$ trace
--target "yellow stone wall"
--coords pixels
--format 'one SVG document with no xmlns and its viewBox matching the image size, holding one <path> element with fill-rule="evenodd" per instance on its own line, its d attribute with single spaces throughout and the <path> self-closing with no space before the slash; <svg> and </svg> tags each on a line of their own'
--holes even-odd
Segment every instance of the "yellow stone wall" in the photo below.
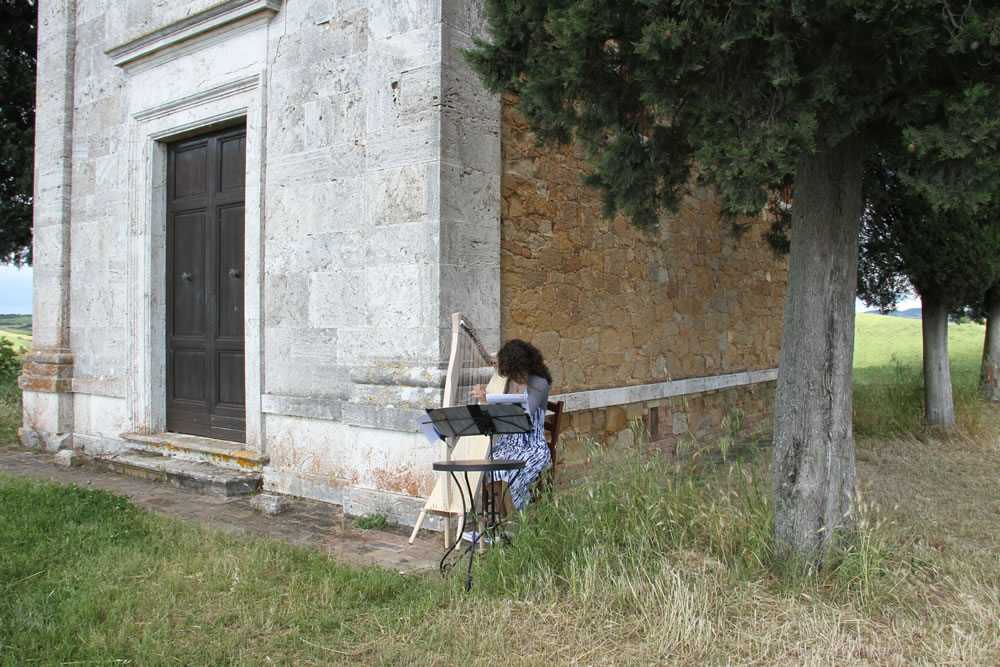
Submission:
<svg viewBox="0 0 1000 667">
<path fill-rule="evenodd" d="M 554 390 L 563 393 L 777 368 L 787 270 L 786 261 L 774 255 L 763 236 L 768 224 L 761 217 L 739 240 L 731 236 L 711 190 L 693 184 L 677 214 L 664 217 L 658 234 L 648 238 L 620 215 L 612 220 L 604 219 L 598 192 L 583 185 L 580 178 L 590 169 L 577 147 L 538 148 L 523 121 L 513 111 L 511 98 L 504 98 L 502 121 L 501 327 L 504 339 L 524 338 L 541 349 L 554 377 Z M 586 437 L 622 436 L 631 417 L 649 418 L 649 408 L 658 407 L 658 430 L 670 443 L 679 440 L 676 426 L 686 420 L 690 436 L 711 430 L 700 422 L 719 418 L 725 410 L 724 400 L 704 395 L 570 414 L 564 432 L 565 444 Z M 773 387 L 758 385 L 752 390 L 711 392 L 740 405 L 747 415 L 769 414 Z"/>
</svg>

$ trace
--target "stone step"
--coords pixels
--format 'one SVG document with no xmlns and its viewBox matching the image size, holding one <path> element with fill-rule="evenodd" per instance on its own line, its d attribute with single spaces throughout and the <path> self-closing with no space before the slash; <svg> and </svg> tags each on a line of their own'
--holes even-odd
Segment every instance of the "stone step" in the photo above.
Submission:
<svg viewBox="0 0 1000 667">
<path fill-rule="evenodd" d="M 113 471 L 156 481 L 165 481 L 182 488 L 188 488 L 205 494 L 224 498 L 251 494 L 259 491 L 262 485 L 262 476 L 260 472 L 228 470 L 208 463 L 185 460 L 146 451 L 132 451 L 95 457 L 95 462 Z"/>
<path fill-rule="evenodd" d="M 160 454 L 182 460 L 207 463 L 230 470 L 252 472 L 260 472 L 268 461 L 268 456 L 245 449 L 244 444 L 198 436 L 172 433 L 141 434 L 127 433 L 121 436 L 128 444 L 131 449 Z"/>
</svg>

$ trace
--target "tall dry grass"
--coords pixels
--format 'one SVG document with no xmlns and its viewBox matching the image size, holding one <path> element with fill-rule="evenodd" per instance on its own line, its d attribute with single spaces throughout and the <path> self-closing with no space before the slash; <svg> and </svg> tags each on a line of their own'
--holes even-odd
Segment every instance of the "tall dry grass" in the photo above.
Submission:
<svg viewBox="0 0 1000 667">
<path fill-rule="evenodd" d="M 514 651 L 519 661 L 603 664 L 914 664 L 1000 664 L 1000 628 L 997 607 L 1000 584 L 1000 502 L 995 481 L 1000 470 L 1000 452 L 995 441 L 941 441 L 861 438 L 858 443 L 860 492 L 858 541 L 843 554 L 835 570 L 805 581 L 784 581 L 766 566 L 767 549 L 739 549 L 767 509 L 768 500 L 747 481 L 769 477 L 767 456 L 734 465 L 704 480 L 705 496 L 686 490 L 673 497 L 682 502 L 691 528 L 676 542 L 657 534 L 660 513 L 654 504 L 619 505 L 616 511 L 591 513 L 592 532 L 619 537 L 580 549 L 564 544 L 565 560 L 530 571 L 529 558 L 517 563 L 521 551 L 534 548 L 524 539 L 478 572 L 499 610 L 477 607 L 475 622 L 486 651 Z M 627 486 L 619 491 L 621 500 L 642 498 L 644 491 L 632 496 L 630 478 L 618 476 Z M 586 515 L 563 519 L 585 533 Z M 1000 420 L 991 407 L 983 413 L 996 429 Z M 760 555 L 760 564 L 744 556 L 749 550 Z M 639 524 L 646 531 L 628 535 Z M 519 638 L 510 645 L 508 632 Z"/>
</svg>

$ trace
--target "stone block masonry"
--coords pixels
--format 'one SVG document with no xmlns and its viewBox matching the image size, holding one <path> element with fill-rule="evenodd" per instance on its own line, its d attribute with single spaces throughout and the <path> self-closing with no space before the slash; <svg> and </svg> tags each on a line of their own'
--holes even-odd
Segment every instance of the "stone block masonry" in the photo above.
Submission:
<svg viewBox="0 0 1000 667">
<path fill-rule="evenodd" d="M 677 216 L 665 217 L 658 233 L 646 238 L 623 218 L 604 220 L 598 195 L 580 183 L 588 166 L 575 146 L 540 151 L 508 101 L 486 92 L 459 52 L 484 32 L 482 0 L 303 2 L 279 0 L 40 1 L 35 209 L 35 346 L 20 380 L 25 400 L 23 439 L 32 446 L 110 455 L 129 447 L 125 435 L 165 433 L 169 386 L 183 364 L 169 347 L 173 231 L 168 233 L 171 144 L 235 127 L 245 130 L 242 222 L 231 255 L 242 257 L 243 360 L 207 365 L 244 395 L 245 449 L 268 458 L 262 477 L 267 490 L 339 503 L 355 514 L 391 507 L 393 520 L 412 521 L 434 483 L 430 465 L 440 453 L 415 430 L 422 408 L 439 405 L 453 311 L 465 311 L 492 350 L 505 338 L 524 337 L 544 350 L 566 404 L 564 450 L 572 455 L 589 436 L 629 444 L 630 424 L 640 419 L 664 449 L 687 438 L 706 439 L 734 404 L 748 416 L 765 414 L 777 360 L 786 269 L 764 244 L 760 219 L 740 241 L 729 238 L 711 191 L 693 185 Z M 204 275 L 227 275 L 219 257 L 204 262 Z"/>
<path fill-rule="evenodd" d="M 721 433 L 722 418 L 731 405 L 758 421 L 770 413 L 774 374 L 755 383 L 753 373 L 777 368 L 787 273 L 786 260 L 775 256 L 763 236 L 769 225 L 763 217 L 743 221 L 751 226 L 741 238 L 732 237 L 712 190 L 692 181 L 677 213 L 664 216 L 656 233 L 647 236 L 620 215 L 610 220 L 603 217 L 599 193 L 581 183 L 589 168 L 578 145 L 542 149 L 514 109 L 516 99 L 505 97 L 502 104 L 501 255 L 501 326 L 505 339 L 523 338 L 540 347 L 554 376 L 554 389 L 563 394 L 648 385 L 667 385 L 680 380 L 747 373 L 745 386 L 583 409 L 568 406 L 562 440 L 568 453 L 581 451 L 586 438 L 628 441 L 632 419 L 642 420 L 664 448 L 672 448 L 685 437 L 701 441 Z"/>
</svg>

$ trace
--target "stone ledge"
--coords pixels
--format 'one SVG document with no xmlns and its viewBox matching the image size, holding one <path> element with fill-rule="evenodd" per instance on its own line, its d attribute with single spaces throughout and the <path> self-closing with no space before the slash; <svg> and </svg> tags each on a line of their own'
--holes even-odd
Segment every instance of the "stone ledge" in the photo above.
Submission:
<svg viewBox="0 0 1000 667">
<path fill-rule="evenodd" d="M 134 433 L 126 433 L 121 436 L 130 447 L 149 453 L 168 456 L 178 460 L 196 463 L 210 464 L 227 470 L 259 473 L 264 464 L 269 460 L 266 455 L 243 449 L 239 443 L 191 435 L 172 433 L 142 434 Z"/>
<path fill-rule="evenodd" d="M 268 414 L 322 419 L 336 421 L 341 419 L 343 401 L 336 399 L 316 398 L 270 394 L 262 394 L 261 399 L 261 409 L 263 413 Z"/>
<path fill-rule="evenodd" d="M 24 361 L 26 365 L 42 364 L 45 365 L 65 365 L 72 366 L 73 362 L 73 357 L 72 353 L 64 351 L 60 348 L 52 349 L 37 349 L 27 353 L 24 357 Z"/>
<path fill-rule="evenodd" d="M 208 495 L 226 498 L 254 493 L 260 489 L 262 477 L 260 473 L 241 473 L 223 469 L 204 463 L 192 462 L 145 452 L 135 452 L 123 454 L 101 456 L 94 459 L 96 463 L 114 471 L 157 481 L 165 481 L 182 488 L 189 488 Z"/>
<path fill-rule="evenodd" d="M 418 419 L 426 414 L 424 409 L 416 408 L 398 408 L 391 406 L 368 405 L 346 403 L 343 407 L 343 422 L 348 425 L 383 429 L 411 433 L 418 432 Z"/>
<path fill-rule="evenodd" d="M 60 348 L 35 350 L 25 355 L 21 376 L 18 379 L 18 386 L 24 391 L 31 391 L 51 393 L 72 393 L 73 355 Z"/>
<path fill-rule="evenodd" d="M 350 380 L 356 384 L 427 388 L 441 390 L 445 383 L 446 369 L 435 367 L 399 367 L 357 366 L 350 369 Z"/>
<path fill-rule="evenodd" d="M 68 378 L 41 377 L 23 375 L 18 378 L 18 387 L 23 391 L 31 391 L 49 393 L 72 393 L 72 380 Z"/>
<path fill-rule="evenodd" d="M 638 385 L 550 395 L 550 400 L 565 400 L 564 412 L 570 412 L 602 408 L 699 393 L 777 380 L 778 368 L 754 371 Z"/>
</svg>

